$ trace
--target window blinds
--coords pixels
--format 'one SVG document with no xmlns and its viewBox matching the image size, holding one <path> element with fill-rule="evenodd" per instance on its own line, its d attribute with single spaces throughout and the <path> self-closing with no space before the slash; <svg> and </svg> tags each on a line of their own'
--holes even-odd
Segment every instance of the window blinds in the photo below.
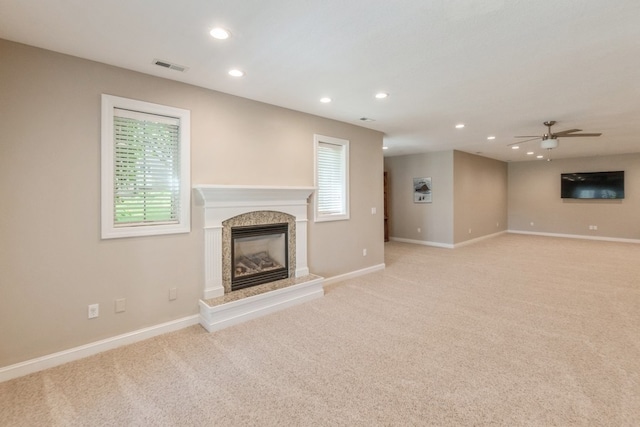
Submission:
<svg viewBox="0 0 640 427">
<path fill-rule="evenodd" d="M 124 226 L 175 223 L 179 222 L 180 202 L 180 144 L 179 135 L 180 119 L 115 108 L 114 115 L 114 226 Z"/>
<path fill-rule="evenodd" d="M 343 145 L 319 142 L 317 149 L 317 206 L 318 214 L 325 215 L 343 214 L 346 212 L 345 199 L 345 146 Z"/>
</svg>

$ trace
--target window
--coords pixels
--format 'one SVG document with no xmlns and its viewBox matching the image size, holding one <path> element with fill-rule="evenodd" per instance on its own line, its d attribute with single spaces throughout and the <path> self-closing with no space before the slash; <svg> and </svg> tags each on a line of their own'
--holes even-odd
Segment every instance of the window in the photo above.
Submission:
<svg viewBox="0 0 640 427">
<path fill-rule="evenodd" d="M 102 156 L 101 160 L 102 184 L 102 238 L 113 238 L 190 232 L 190 112 L 186 110 L 102 94 Z"/>
<path fill-rule="evenodd" d="M 315 207 L 315 221 L 349 220 L 349 204 L 348 189 L 349 141 L 341 139 L 319 135 L 314 135 L 315 153 L 315 184 L 316 188 Z"/>
</svg>

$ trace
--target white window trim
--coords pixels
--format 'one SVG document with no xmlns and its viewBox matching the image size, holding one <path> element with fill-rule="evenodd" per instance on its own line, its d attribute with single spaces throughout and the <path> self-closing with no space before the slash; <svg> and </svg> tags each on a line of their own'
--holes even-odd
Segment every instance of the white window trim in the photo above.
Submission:
<svg viewBox="0 0 640 427">
<path fill-rule="evenodd" d="M 319 211 L 317 189 L 314 199 L 314 221 L 318 222 L 350 220 L 349 185 L 349 140 L 326 136 L 322 135 L 314 134 L 314 183 L 316 188 L 318 188 L 318 148 L 320 143 L 325 143 L 339 145 L 343 147 L 344 151 L 344 163 L 343 200 L 344 212 L 337 214 L 321 214 Z"/>
<path fill-rule="evenodd" d="M 102 94 L 101 140 L 101 235 L 103 239 L 183 233 L 190 232 L 191 225 L 190 216 L 190 111 L 188 110 L 104 94 Z M 120 226 L 114 227 L 114 108 L 123 109 L 177 118 L 180 122 L 180 210 L 178 223 L 166 224 Z"/>
</svg>

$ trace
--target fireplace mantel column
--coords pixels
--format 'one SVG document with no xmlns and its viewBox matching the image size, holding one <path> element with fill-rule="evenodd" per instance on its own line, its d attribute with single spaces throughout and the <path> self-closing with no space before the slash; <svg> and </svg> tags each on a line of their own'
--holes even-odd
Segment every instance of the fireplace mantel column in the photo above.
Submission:
<svg viewBox="0 0 640 427">
<path fill-rule="evenodd" d="M 222 226 L 213 226 L 211 227 L 205 227 L 204 231 L 205 245 L 205 257 L 204 261 L 205 267 L 205 282 L 204 299 L 213 298 L 224 295 L 224 289 L 222 275 L 222 256 L 216 256 L 222 253 Z"/>
<path fill-rule="evenodd" d="M 296 265 L 295 276 L 296 278 L 305 276 L 310 274 L 307 262 L 307 220 L 306 218 L 302 220 L 296 220 Z"/>
</svg>

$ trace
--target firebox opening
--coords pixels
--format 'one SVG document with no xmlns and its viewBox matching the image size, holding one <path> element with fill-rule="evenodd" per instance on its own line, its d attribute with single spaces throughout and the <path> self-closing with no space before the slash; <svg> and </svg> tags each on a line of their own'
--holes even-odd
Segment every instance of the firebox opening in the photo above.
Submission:
<svg viewBox="0 0 640 427">
<path fill-rule="evenodd" d="M 233 291 L 289 277 L 288 254 L 288 223 L 283 223 L 252 226 L 232 227 L 231 232 L 232 243 L 231 248 L 232 265 L 231 272 L 231 290 Z"/>
</svg>

